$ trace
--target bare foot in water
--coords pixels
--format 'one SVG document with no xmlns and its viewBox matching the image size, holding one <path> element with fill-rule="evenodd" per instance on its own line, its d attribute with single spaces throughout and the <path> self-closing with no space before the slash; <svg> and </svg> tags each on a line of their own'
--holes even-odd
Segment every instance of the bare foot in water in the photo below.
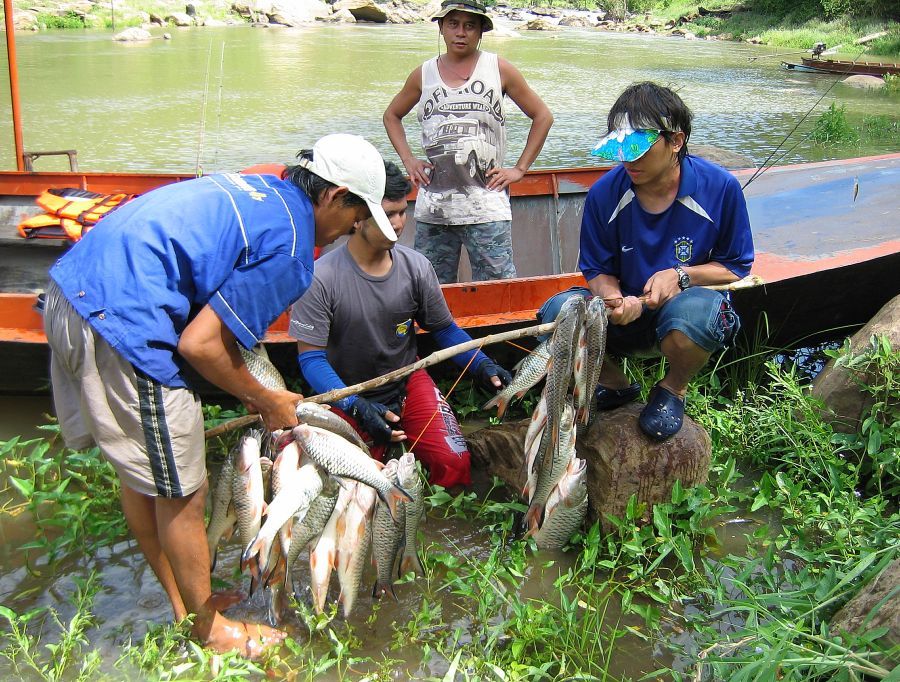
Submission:
<svg viewBox="0 0 900 682">
<path fill-rule="evenodd" d="M 264 625 L 230 620 L 216 612 L 207 636 L 202 639 L 204 647 L 220 653 L 235 651 L 246 658 L 253 659 L 260 658 L 265 652 L 278 647 L 286 636 L 285 632 Z"/>
<path fill-rule="evenodd" d="M 217 592 L 213 592 L 208 602 L 211 607 L 220 613 L 240 602 L 245 598 L 245 594 L 241 590 L 234 589 Z"/>
</svg>

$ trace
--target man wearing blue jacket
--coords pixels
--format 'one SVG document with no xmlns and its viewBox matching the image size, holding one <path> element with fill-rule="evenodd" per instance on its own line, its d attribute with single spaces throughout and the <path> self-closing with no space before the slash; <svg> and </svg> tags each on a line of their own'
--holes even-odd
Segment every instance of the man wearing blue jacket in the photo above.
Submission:
<svg viewBox="0 0 900 682">
<path fill-rule="evenodd" d="M 394 233 L 381 205 L 385 177 L 382 156 L 362 137 L 341 134 L 322 137 L 281 179 L 270 175 L 214 175 L 162 187 L 131 201 L 104 218 L 51 268 L 44 326 L 51 349 L 51 374 L 56 412 L 67 445 L 76 449 L 97 445 L 116 470 L 121 483 L 121 503 L 128 525 L 171 601 L 176 621 L 193 614 L 193 635 L 217 653 L 234 650 L 255 658 L 285 634 L 264 626 L 232 621 L 220 614 L 228 600 L 212 595 L 204 519 L 207 484 L 201 404 L 184 376 L 186 365 L 260 414 L 269 430 L 297 425 L 295 407 L 302 395 L 264 388 L 248 371 L 236 344 L 250 348 L 260 342 L 268 327 L 312 282 L 314 245 L 326 245 L 370 215 L 386 236 Z"/>
</svg>

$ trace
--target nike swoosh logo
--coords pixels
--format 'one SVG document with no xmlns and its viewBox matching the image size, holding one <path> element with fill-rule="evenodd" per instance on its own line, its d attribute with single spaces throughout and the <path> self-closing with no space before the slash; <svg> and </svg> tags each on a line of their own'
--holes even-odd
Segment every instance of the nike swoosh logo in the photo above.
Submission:
<svg viewBox="0 0 900 682">
<path fill-rule="evenodd" d="M 630 247 L 622 246 L 621 249 L 622 252 L 628 252 L 634 249 L 634 247 Z"/>
</svg>

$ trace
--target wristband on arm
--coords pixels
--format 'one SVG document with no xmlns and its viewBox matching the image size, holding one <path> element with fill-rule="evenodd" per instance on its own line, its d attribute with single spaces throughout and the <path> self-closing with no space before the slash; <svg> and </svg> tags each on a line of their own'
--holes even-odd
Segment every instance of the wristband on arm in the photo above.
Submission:
<svg viewBox="0 0 900 682">
<path fill-rule="evenodd" d="M 309 350 L 298 355 L 298 362 L 302 375 L 316 393 L 325 393 L 329 391 L 347 387 L 331 365 L 324 350 Z M 349 413 L 358 396 L 353 395 L 332 403 L 343 411 Z"/>
</svg>

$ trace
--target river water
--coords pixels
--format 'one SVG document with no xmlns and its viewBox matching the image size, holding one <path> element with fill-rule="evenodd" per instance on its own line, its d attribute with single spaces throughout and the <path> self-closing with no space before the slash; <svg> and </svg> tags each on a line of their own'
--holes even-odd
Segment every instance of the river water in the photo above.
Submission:
<svg viewBox="0 0 900 682">
<path fill-rule="evenodd" d="M 233 170 L 253 163 L 284 161 L 325 133 L 341 131 L 364 135 L 396 160 L 381 123 L 382 112 L 414 67 L 438 51 L 435 25 L 402 25 L 321 26 L 285 29 L 241 27 L 175 30 L 172 39 L 132 44 L 111 41 L 111 32 L 51 31 L 17 36 L 25 150 L 77 149 L 82 171 L 154 171 Z M 800 141 L 815 117 L 833 101 L 845 104 L 852 121 L 872 114 L 899 114 L 900 98 L 834 84 L 836 77 L 784 72 L 773 48 L 726 42 L 697 41 L 572 29 L 558 32 L 525 32 L 513 38 L 486 34 L 483 47 L 512 61 L 553 111 L 556 121 L 535 167 L 595 166 L 588 152 L 604 129 L 606 112 L 623 88 L 631 82 L 649 79 L 674 86 L 696 114 L 692 140 L 741 152 L 761 164 L 811 108 L 816 110 L 782 148 L 790 150 L 784 162 L 876 153 L 897 148 L 896 139 L 860 148 L 825 149 Z M 524 145 L 528 120 L 511 104 L 509 158 L 513 162 Z M 0 168 L 14 168 L 11 131 L 2 137 Z M 63 169 L 63 159 L 39 159 L 37 170 Z M 11 112 L 5 104 L 0 111 L 0 130 L 10 131 Z M 414 149 L 419 135 L 413 116 L 408 119 Z M 6 79 L 0 79 L 0 102 L 8 102 Z"/>
<path fill-rule="evenodd" d="M 175 31 L 172 40 L 135 44 L 114 43 L 109 32 L 47 32 L 17 36 L 26 151 L 77 149 L 82 171 L 227 171 L 260 162 L 291 160 L 294 153 L 327 132 L 344 131 L 362 134 L 395 159 L 381 124 L 381 113 L 410 71 L 438 49 L 434 26 L 370 26 L 281 29 L 231 28 Z M 693 141 L 737 151 L 761 163 L 811 108 L 816 110 L 785 145 L 790 162 L 896 151 L 896 140 L 850 149 L 823 149 L 801 140 L 817 114 L 834 101 L 845 104 L 853 122 L 874 114 L 898 115 L 900 99 L 834 84 L 833 77 L 787 73 L 779 68 L 777 59 L 761 58 L 775 50 L 747 45 L 568 30 L 560 33 L 528 33 L 511 39 L 488 34 L 483 45 L 512 61 L 555 113 L 556 122 L 535 167 L 568 167 L 592 164 L 588 150 L 603 131 L 606 112 L 624 85 L 646 78 L 676 86 L 696 115 Z M 60 594 L 70 591 L 74 577 L 99 569 L 103 588 L 94 606 L 101 621 L 94 643 L 114 659 L 118 643 L 146 632 L 147 623 L 163 623 L 170 617 L 166 600 L 132 542 L 122 542 L 104 551 L 93 563 L 76 562 L 51 575 L 31 574 L 16 548 L 35 531 L 24 515 L 0 515 L 0 601 L 21 611 L 35 605 L 54 604 L 67 616 Z M 50 408 L 49 397 L 0 397 L 0 442 L 18 434 L 32 438 Z M 489 539 L 471 522 L 430 518 L 425 529 L 426 542 L 464 545 L 473 558 L 489 551 Z M 670 661 L 650 645 L 630 640 L 617 645 L 614 673 L 638 677 Z M 533 571 L 523 583 L 521 597 L 540 596 L 571 563 L 571 555 L 535 558 Z M 391 631 L 368 621 L 368 599 L 362 599 L 353 623 L 364 634 L 363 654 L 376 655 Z M 516 110 L 510 117 L 510 159 L 522 149 L 528 120 Z M 415 592 L 405 585 L 405 598 L 381 609 L 378 620 L 404 619 L 404 609 L 415 608 Z M 722 550 L 741 552 L 743 531 L 722 531 Z M 0 168 L 14 168 L 11 133 L 0 144 Z M 223 551 L 221 579 L 232 580 L 237 547 Z M 38 170 L 62 169 L 61 160 L 41 159 Z M 0 111 L 0 130 L 11 130 L 7 106 Z M 413 659 L 408 674 L 443 674 L 440 670 L 417 670 Z M 1 78 L 0 99 L 7 99 L 8 82 Z"/>
</svg>

